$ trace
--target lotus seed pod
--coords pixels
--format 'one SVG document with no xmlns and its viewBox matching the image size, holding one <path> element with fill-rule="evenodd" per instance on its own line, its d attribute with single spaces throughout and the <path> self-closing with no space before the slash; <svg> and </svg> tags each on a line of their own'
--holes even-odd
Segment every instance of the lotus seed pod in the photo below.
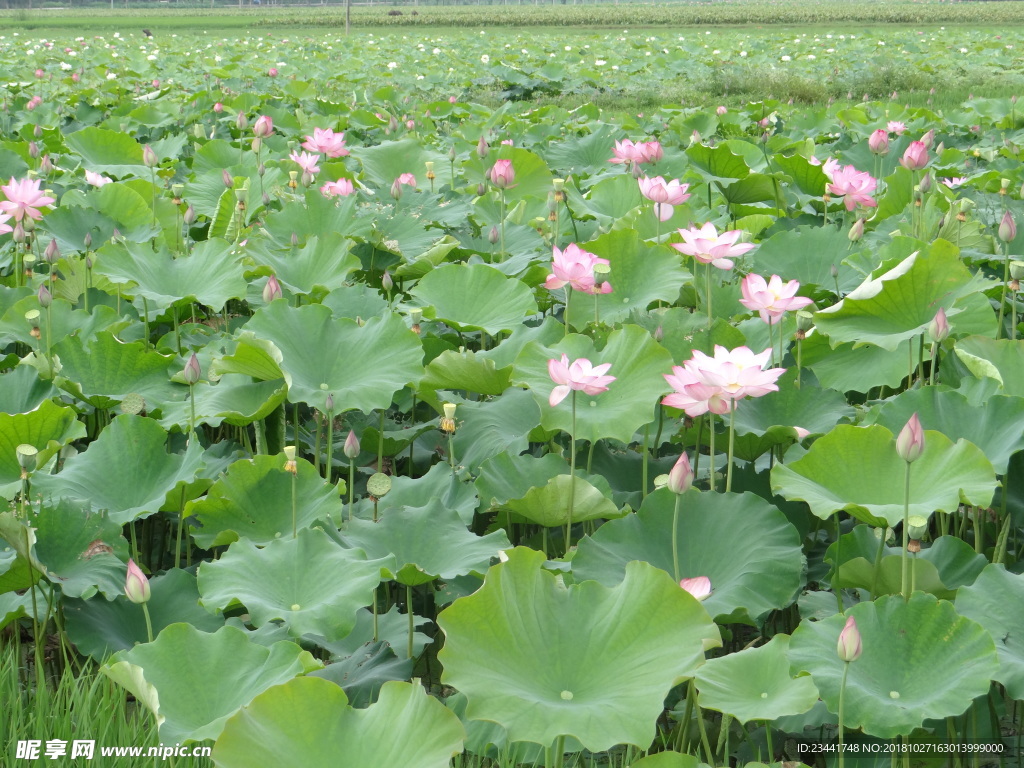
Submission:
<svg viewBox="0 0 1024 768">
<path fill-rule="evenodd" d="M 286 446 L 283 450 L 286 461 L 283 470 L 294 475 L 298 474 L 297 464 L 295 459 L 296 455 L 296 446 Z"/>
<path fill-rule="evenodd" d="M 131 393 L 125 395 L 120 404 L 120 409 L 122 413 L 132 415 L 144 415 L 145 411 L 145 401 L 143 397 L 136 393 Z"/>
<path fill-rule="evenodd" d="M 19 444 L 15 450 L 17 460 L 23 474 L 33 472 L 37 465 L 38 453 L 38 449 L 34 446 L 30 444 Z"/>
<path fill-rule="evenodd" d="M 908 532 L 909 538 L 917 540 L 923 539 L 927 532 L 928 528 L 928 521 L 926 517 L 918 515 L 909 516 L 908 523 Z"/>
<path fill-rule="evenodd" d="M 387 495 L 391 488 L 391 478 L 385 474 L 378 472 L 370 476 L 367 482 L 367 492 L 376 499 L 380 499 Z"/>
</svg>

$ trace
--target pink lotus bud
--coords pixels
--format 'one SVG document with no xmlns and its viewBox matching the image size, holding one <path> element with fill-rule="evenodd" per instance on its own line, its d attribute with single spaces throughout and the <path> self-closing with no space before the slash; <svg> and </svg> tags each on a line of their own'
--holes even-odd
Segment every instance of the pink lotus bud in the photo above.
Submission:
<svg viewBox="0 0 1024 768">
<path fill-rule="evenodd" d="M 344 443 L 343 451 L 344 455 L 351 460 L 357 458 L 360 452 L 360 441 L 351 429 Z"/>
<path fill-rule="evenodd" d="M 382 287 L 384 291 L 390 293 L 394 287 L 394 283 L 392 278 L 388 270 L 385 270 L 382 276 Z"/>
<path fill-rule="evenodd" d="M 234 186 L 234 182 L 233 178 L 231 174 L 227 169 L 222 169 L 222 181 L 226 188 L 230 189 Z"/>
<path fill-rule="evenodd" d="M 196 219 L 197 214 L 193 206 L 190 204 L 187 208 L 183 215 L 183 220 L 186 226 L 191 226 Z"/>
<path fill-rule="evenodd" d="M 498 243 L 500 238 L 500 233 L 498 228 L 495 224 L 490 230 L 488 235 L 488 239 L 489 243 L 493 245 Z"/>
<path fill-rule="evenodd" d="M 248 127 L 248 120 L 244 112 L 240 111 L 239 112 L 236 118 L 236 127 L 239 131 L 244 130 Z"/>
<path fill-rule="evenodd" d="M 213 107 L 214 112 L 219 114 L 223 112 L 224 108 L 223 104 L 220 102 L 216 102 Z"/>
<path fill-rule="evenodd" d="M 335 403 L 333 393 L 329 393 L 325 399 L 325 410 L 328 414 L 332 414 L 335 407 Z"/>
<path fill-rule="evenodd" d="M 275 275 L 271 274 L 264 288 L 263 287 L 262 295 L 264 302 L 268 304 L 277 299 L 283 297 L 283 291 Z"/>
<path fill-rule="evenodd" d="M 269 136 L 273 133 L 273 122 L 271 117 L 267 115 L 261 115 L 256 121 L 253 126 L 253 134 L 258 138 L 265 138 Z"/>
<path fill-rule="evenodd" d="M 667 486 L 672 493 L 679 494 L 685 493 L 693 484 L 694 474 L 689 461 L 687 453 L 683 452 L 669 473 Z"/>
<path fill-rule="evenodd" d="M 930 129 L 921 137 L 921 142 L 927 149 L 931 149 L 934 143 L 935 133 L 934 129 Z"/>
<path fill-rule="evenodd" d="M 412 131 L 415 127 L 415 121 L 410 119 L 405 122 L 406 129 Z"/>
<path fill-rule="evenodd" d="M 453 104 L 457 103 L 458 100 L 456 96 L 450 96 L 449 99 L 449 103 Z"/>
<path fill-rule="evenodd" d="M 83 238 L 83 244 L 86 250 L 91 248 L 93 240 L 91 232 L 87 232 Z"/>
<path fill-rule="evenodd" d="M 40 162 L 40 173 L 44 174 L 48 174 L 52 172 L 54 168 L 50 155 L 44 155 Z"/>
<path fill-rule="evenodd" d="M 840 659 L 844 662 L 852 662 L 858 659 L 862 652 L 862 640 L 855 620 L 853 616 L 849 616 L 843 629 L 840 634 L 837 645 L 837 652 Z"/>
<path fill-rule="evenodd" d="M 911 463 L 919 458 L 923 453 L 925 445 L 923 430 L 918 414 L 914 413 L 897 437 L 896 448 L 898 455 L 907 462 Z"/>
<path fill-rule="evenodd" d="M 477 186 L 476 193 L 478 197 L 482 197 L 486 192 L 486 185 L 481 181 Z"/>
<path fill-rule="evenodd" d="M 940 343 L 946 339 L 950 333 L 950 329 L 944 309 L 940 308 L 931 322 L 929 323 L 928 330 L 929 335 L 933 342 Z"/>
<path fill-rule="evenodd" d="M 76 72 L 72 74 L 71 78 L 73 82 L 78 83 L 80 80 L 80 73 Z"/>
<path fill-rule="evenodd" d="M 512 161 L 507 159 L 497 160 L 491 169 L 489 174 L 491 182 L 499 189 L 506 189 L 512 186 L 515 178 L 515 173 L 512 165 Z"/>
<path fill-rule="evenodd" d="M 725 115 L 726 114 L 728 110 L 726 109 L 728 108 L 723 105 L 719 105 L 716 110 L 716 114 L 719 116 Z"/>
<path fill-rule="evenodd" d="M 153 88 L 158 89 L 160 88 L 161 82 L 159 79 L 154 79 L 151 84 Z"/>
<path fill-rule="evenodd" d="M 699 601 L 706 599 L 712 593 L 712 586 L 709 578 L 704 576 L 682 579 L 679 586 Z"/>
<path fill-rule="evenodd" d="M 37 296 L 40 306 L 44 308 L 51 306 L 52 302 L 52 295 L 45 284 L 41 284 L 37 293 Z"/>
<path fill-rule="evenodd" d="M 149 582 L 147 578 L 138 566 L 130 559 L 127 566 L 127 573 L 125 587 L 125 594 L 130 601 L 136 604 L 140 604 L 148 602 L 151 596 L 151 590 Z"/>
<path fill-rule="evenodd" d="M 271 77 L 275 77 L 278 75 L 278 71 L 276 67 L 272 67 L 268 69 L 268 75 Z"/>
<path fill-rule="evenodd" d="M 928 162 L 928 150 L 924 143 L 920 141 L 913 141 L 907 148 L 903 156 L 900 160 L 900 164 L 911 171 L 918 170 L 926 166 Z"/>
<path fill-rule="evenodd" d="M 185 383 L 191 386 L 197 383 L 201 377 L 201 368 L 196 354 L 193 351 L 183 370 L 183 376 Z"/>
<path fill-rule="evenodd" d="M 143 149 L 143 162 L 147 167 L 152 168 L 159 164 L 159 159 L 150 145 L 146 145 Z"/>
<path fill-rule="evenodd" d="M 27 239 L 27 235 L 22 222 L 18 222 L 12 230 L 12 238 L 15 243 L 24 243 Z"/>
<path fill-rule="evenodd" d="M 850 231 L 848 234 L 848 239 L 852 242 L 858 242 L 863 237 L 865 229 L 865 219 L 858 219 L 851 227 Z"/>
<path fill-rule="evenodd" d="M 44 258 L 47 263 L 54 264 L 60 259 L 60 251 L 56 239 L 51 239 L 44 251 Z"/>
<path fill-rule="evenodd" d="M 390 194 L 396 201 L 401 199 L 402 193 L 402 185 L 399 178 L 396 178 L 392 185 L 390 189 Z"/>
<path fill-rule="evenodd" d="M 477 147 L 477 154 L 481 159 L 485 159 L 489 153 L 489 148 L 487 143 L 483 135 L 480 136 Z"/>
<path fill-rule="evenodd" d="M 921 192 L 926 193 L 931 190 L 932 184 L 932 178 L 931 173 L 926 172 L 923 176 L 920 182 L 919 186 Z"/>
<path fill-rule="evenodd" d="M 1005 242 L 1009 242 L 1015 239 L 1017 233 L 1015 221 L 1009 210 L 1006 210 L 998 227 L 998 236 L 1001 241 Z"/>
<path fill-rule="evenodd" d="M 36 78 L 41 79 L 45 76 L 45 73 L 43 69 L 36 69 L 34 74 Z"/>
<path fill-rule="evenodd" d="M 871 152 L 880 155 L 884 155 L 888 153 L 889 149 L 889 141 L 888 132 L 883 129 L 878 129 L 872 133 L 868 140 L 868 145 Z"/>
<path fill-rule="evenodd" d="M 32 159 L 37 159 L 40 154 L 40 150 L 38 144 L 34 141 L 30 141 L 28 149 L 29 155 Z"/>
</svg>

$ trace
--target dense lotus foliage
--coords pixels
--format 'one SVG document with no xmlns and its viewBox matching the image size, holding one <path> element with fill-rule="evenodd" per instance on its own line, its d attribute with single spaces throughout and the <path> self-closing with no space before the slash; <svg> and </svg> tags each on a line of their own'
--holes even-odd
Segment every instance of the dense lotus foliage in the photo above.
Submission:
<svg viewBox="0 0 1024 768">
<path fill-rule="evenodd" d="M 40 37 L 7 34 L 0 43 L 7 78 L 0 127 L 0 492 L 0 625 L 25 634 L 30 669 L 50 653 L 87 655 L 156 716 L 164 743 L 210 743 L 216 765 L 347 765 L 447 766 L 452 758 L 558 765 L 578 754 L 629 754 L 638 767 L 806 758 L 799 746 L 832 741 L 999 741 L 1024 692 L 1019 544 L 1024 506 L 1024 341 L 1019 340 L 1024 252 L 1020 112 L 1015 98 L 974 98 L 943 112 L 903 106 L 898 94 L 815 109 L 774 101 L 673 106 L 628 116 L 517 101 L 518 97 L 621 89 L 656 70 L 701 75 L 745 55 L 830 79 L 905 47 L 918 73 L 975 65 L 992 72 L 1014 66 L 1015 42 L 904 28 L 885 41 L 848 31 L 715 44 L 716 33 L 602 35 L 600 44 L 554 35 L 509 40 L 496 33 L 344 38 Z M 495 109 L 466 97 L 499 84 L 508 99 Z"/>
</svg>

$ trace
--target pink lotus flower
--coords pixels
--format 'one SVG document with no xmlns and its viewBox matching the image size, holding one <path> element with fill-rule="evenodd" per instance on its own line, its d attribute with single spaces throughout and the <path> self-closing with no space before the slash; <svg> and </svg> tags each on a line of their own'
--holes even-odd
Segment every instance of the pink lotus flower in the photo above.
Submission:
<svg viewBox="0 0 1024 768">
<path fill-rule="evenodd" d="M 811 304 L 812 300 L 808 298 L 795 296 L 801 284 L 793 279 L 784 285 L 778 275 L 772 275 L 768 282 L 759 275 L 751 273 L 744 278 L 741 284 L 742 297 L 739 302 L 749 309 L 757 311 L 764 322 L 775 325 L 784 315 L 786 311 L 800 309 Z"/>
<path fill-rule="evenodd" d="M 411 187 L 415 188 L 417 183 L 414 174 L 410 173 L 403 173 L 396 179 L 396 183 L 400 185 L 407 185 Z"/>
<path fill-rule="evenodd" d="M 313 134 L 305 137 L 302 147 L 308 151 L 322 153 L 329 158 L 335 158 L 348 155 L 349 151 L 345 146 L 344 133 L 336 133 L 330 129 L 324 129 L 314 128 Z"/>
<path fill-rule="evenodd" d="M 549 396 L 549 404 L 554 408 L 574 390 L 581 391 L 588 395 L 593 396 L 608 390 L 608 385 L 617 378 L 605 375 L 611 366 L 611 362 L 595 366 L 586 358 L 580 358 L 570 363 L 567 355 L 563 353 L 560 360 L 549 359 L 548 364 L 549 376 L 556 385 Z"/>
<path fill-rule="evenodd" d="M 38 208 L 52 204 L 56 199 L 45 195 L 40 190 L 40 180 L 23 179 L 18 182 L 12 177 L 8 184 L 0 186 L 0 190 L 6 197 L 6 201 L 0 201 L 0 210 L 12 215 L 16 222 L 21 222 L 25 216 L 38 221 L 42 215 Z"/>
<path fill-rule="evenodd" d="M 889 121 L 887 124 L 887 131 L 898 136 L 906 132 L 907 126 L 901 121 Z"/>
<path fill-rule="evenodd" d="M 268 75 L 271 77 L 275 77 L 278 75 L 278 71 L 276 67 L 272 67 L 268 69 Z"/>
<path fill-rule="evenodd" d="M 273 122 L 271 117 L 267 115 L 261 115 L 256 121 L 253 126 L 253 134 L 258 138 L 265 138 L 269 136 L 273 133 Z"/>
<path fill-rule="evenodd" d="M 613 150 L 614 155 L 610 160 L 610 162 L 618 164 L 638 162 L 642 162 L 643 151 L 636 146 L 631 140 L 627 139 L 622 141 L 615 141 L 615 145 Z"/>
<path fill-rule="evenodd" d="M 687 192 L 689 184 L 681 184 L 677 178 L 668 182 L 662 177 L 649 178 L 645 176 L 638 179 L 640 190 L 644 197 L 654 202 L 655 213 L 660 221 L 667 221 L 673 215 L 674 207 L 686 201 L 690 196 Z"/>
<path fill-rule="evenodd" d="M 664 374 L 664 378 L 677 391 L 664 397 L 661 402 L 665 405 L 683 410 L 690 417 L 700 416 L 708 412 L 719 415 L 729 412 L 730 401 L 718 387 L 709 386 L 703 382 L 699 373 L 692 364 L 692 359 L 683 366 L 673 366 L 671 374 Z"/>
<path fill-rule="evenodd" d="M 918 170 L 925 167 L 929 160 L 927 147 L 922 141 L 913 141 L 907 148 L 899 163 L 911 171 Z"/>
<path fill-rule="evenodd" d="M 290 159 L 298 164 L 304 173 L 314 175 L 320 171 L 318 154 L 312 154 L 305 152 L 299 153 L 294 151 L 289 155 Z"/>
<path fill-rule="evenodd" d="M 223 112 L 224 108 L 223 104 L 220 102 L 216 102 L 213 107 L 213 111 L 218 114 Z"/>
<path fill-rule="evenodd" d="M 673 243 L 672 246 L 684 254 L 692 256 L 699 261 L 724 270 L 730 269 L 735 265 L 731 258 L 740 256 L 755 248 L 754 244 L 736 244 L 743 233 L 739 230 L 726 231 L 719 235 L 713 224 L 709 222 L 698 228 L 682 229 L 678 230 L 684 241 L 683 243 Z"/>
<path fill-rule="evenodd" d="M 868 140 L 868 145 L 871 152 L 880 155 L 884 155 L 888 153 L 889 149 L 889 143 L 888 132 L 882 129 L 878 129 L 872 133 Z"/>
<path fill-rule="evenodd" d="M 555 247 L 553 251 L 552 273 L 546 278 L 545 287 L 552 290 L 561 288 L 568 284 L 574 290 L 590 294 L 609 293 L 613 290 L 607 281 L 597 286 L 594 274 L 596 265 L 608 265 L 610 262 L 578 247 L 575 243 L 571 243 L 563 251 Z"/>
<path fill-rule="evenodd" d="M 877 181 L 869 173 L 858 171 L 852 164 L 833 171 L 831 183 L 827 184 L 826 189 L 829 193 L 844 197 L 844 205 L 848 211 L 852 211 L 859 204 L 869 207 L 877 207 L 877 202 L 870 196 L 877 186 Z"/>
<path fill-rule="evenodd" d="M 955 189 L 959 187 L 967 181 L 967 177 L 952 177 L 950 178 L 944 178 L 940 181 L 950 189 Z"/>
<path fill-rule="evenodd" d="M 747 347 L 740 347 L 730 351 L 716 344 L 713 358 L 695 349 L 692 359 L 686 361 L 682 367 L 674 366 L 672 375 L 665 374 L 666 381 L 677 391 L 663 398 L 662 404 L 683 409 L 691 418 L 709 411 L 716 414 L 723 414 L 729 411 L 735 401 L 748 396 L 757 397 L 779 389 L 775 383 L 785 370 L 781 368 L 764 370 L 763 366 L 768 363 L 771 352 L 770 348 L 756 355 Z"/>
<path fill-rule="evenodd" d="M 498 159 L 490 170 L 489 177 L 493 185 L 500 189 L 507 189 L 514 186 L 515 172 L 511 160 L 507 159 Z"/>
<path fill-rule="evenodd" d="M 345 178 L 341 178 L 333 182 L 328 182 L 319 188 L 324 197 L 347 196 L 354 193 L 354 186 L 351 180 Z"/>
<path fill-rule="evenodd" d="M 100 187 L 111 182 L 112 180 L 98 173 L 87 170 L 85 172 L 85 179 L 87 183 L 93 186 Z"/>
<path fill-rule="evenodd" d="M 662 159 L 664 153 L 660 142 L 653 140 L 637 145 L 640 150 L 641 156 L 640 162 L 645 162 L 656 163 Z"/>
<path fill-rule="evenodd" d="M 723 105 L 719 105 L 716 109 L 716 113 L 719 117 L 726 114 L 728 110 L 726 109 L 728 108 Z"/>
<path fill-rule="evenodd" d="M 712 586 L 709 578 L 704 576 L 682 579 L 679 586 L 699 601 L 706 599 L 712 592 Z"/>
<path fill-rule="evenodd" d="M 4 234 L 9 233 L 13 231 L 12 227 L 5 223 L 10 220 L 11 216 L 4 214 L 0 214 L 0 234 Z"/>
</svg>

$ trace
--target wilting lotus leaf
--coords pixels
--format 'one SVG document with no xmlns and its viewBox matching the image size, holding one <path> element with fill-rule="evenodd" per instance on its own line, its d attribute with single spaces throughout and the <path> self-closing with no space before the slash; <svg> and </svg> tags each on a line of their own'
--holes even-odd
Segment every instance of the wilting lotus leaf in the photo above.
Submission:
<svg viewBox="0 0 1024 768">
<path fill-rule="evenodd" d="M 19 445 L 30 444 L 40 452 L 36 455 L 37 467 L 43 467 L 57 451 L 74 440 L 84 437 L 86 433 L 85 425 L 77 419 L 77 414 L 72 408 L 60 406 L 49 400 L 44 400 L 38 407 L 26 413 L 0 413 L 0 485 L 17 484 L 19 490 L 21 471 L 16 451 Z"/>
<path fill-rule="evenodd" d="M 662 374 L 671 372 L 672 362 L 670 355 L 643 329 L 634 325 L 629 325 L 612 332 L 605 347 L 599 351 L 595 349 L 594 342 L 586 336 L 571 334 L 550 348 L 533 341 L 525 347 L 515 362 L 513 380 L 527 385 L 541 409 L 541 424 L 545 429 L 569 431 L 572 426 L 571 395 L 554 408 L 549 405 L 549 396 L 555 385 L 548 374 L 548 361 L 566 353 L 570 360 L 587 357 L 595 366 L 611 362 L 607 375 L 616 377 L 607 390 L 595 396 L 589 396 L 581 391 L 576 393 L 576 440 L 594 441 L 607 437 L 629 443 L 638 429 L 654 420 L 656 403 L 659 397 L 670 390 Z"/>
<path fill-rule="evenodd" d="M 602 751 L 622 742 L 647 747 L 656 735 L 655 725 L 670 687 L 693 674 L 704 661 L 704 650 L 721 644 L 719 632 L 701 605 L 666 575 L 647 563 L 630 562 L 623 582 L 612 589 L 592 581 L 566 587 L 561 578 L 543 569 L 544 553 L 518 547 L 509 554 L 509 561 L 491 568 L 480 591 L 455 601 L 439 615 L 438 622 L 446 637 L 439 659 L 445 668 L 441 679 L 468 696 L 467 717 L 498 722 L 508 731 L 509 740 L 552 746 L 559 736 L 573 736 L 591 751 Z"/>
<path fill-rule="evenodd" d="M 988 564 L 972 585 L 960 588 L 955 604 L 958 613 L 981 624 L 993 638 L 1000 662 L 999 667 L 993 677 L 1005 687 L 1008 695 L 1017 701 L 1024 696 L 1024 614 L 1015 608 L 1024 601 L 1024 576 L 1007 571 L 1002 564 Z"/>
<path fill-rule="evenodd" d="M 34 478 L 33 490 L 48 499 L 66 498 L 101 511 L 106 510 L 110 519 L 116 523 L 122 524 L 159 511 L 169 493 L 192 482 L 202 466 L 203 450 L 196 441 L 191 442 L 184 454 L 166 453 L 167 433 L 154 420 L 132 415 L 121 415 L 114 418 L 85 451 L 66 460 L 63 470 L 57 475 L 41 474 Z"/>
<path fill-rule="evenodd" d="M 394 393 L 409 382 L 419 380 L 423 372 L 421 343 L 402 318 L 394 314 L 371 318 L 362 327 L 350 319 L 333 319 L 330 309 L 321 305 L 304 305 L 295 309 L 281 300 L 258 310 L 246 325 L 246 329 L 271 342 L 279 349 L 282 356 L 279 373 L 274 378 L 284 375 L 289 387 L 289 399 L 326 411 L 326 396 L 333 394 L 335 415 L 353 409 L 366 412 L 390 406 Z M 247 338 L 239 342 L 236 356 L 251 343 Z"/>
<path fill-rule="evenodd" d="M 431 271 L 422 277 L 411 293 L 425 308 L 426 317 L 442 320 L 458 330 L 483 330 L 492 335 L 519 327 L 524 320 L 537 312 L 537 305 L 529 288 L 518 279 L 507 277 L 494 267 L 484 264 L 447 264 Z"/>
<path fill-rule="evenodd" d="M 837 712 L 844 665 L 836 652 L 838 639 L 848 616 L 853 616 L 862 638 L 862 656 L 850 663 L 845 692 L 844 724 L 850 731 L 861 727 L 867 734 L 887 739 L 908 734 L 927 720 L 958 716 L 978 697 L 987 693 L 999 663 L 992 637 L 981 625 L 956 613 L 952 604 L 918 592 L 907 602 L 899 595 L 886 596 L 871 602 L 862 602 L 847 611 L 817 622 L 802 621 L 793 634 L 789 652 L 792 673 L 809 672 L 830 712 Z"/>
<path fill-rule="evenodd" d="M 709 577 L 714 592 L 702 604 L 717 619 L 750 623 L 770 610 L 785 607 L 793 602 L 803 582 L 804 561 L 798 532 L 775 507 L 754 494 L 722 494 L 691 491 L 681 496 L 677 547 L 681 578 Z M 637 513 L 602 525 L 593 536 L 582 539 L 571 567 L 577 580 L 594 579 L 609 585 L 619 583 L 630 561 L 643 560 L 673 575 L 674 569 L 672 550 L 672 530 L 675 495 L 665 488 L 649 494 Z"/>
<path fill-rule="evenodd" d="M 260 764 L 319 766 L 336 765 L 341 755 L 346 768 L 380 768 L 387 765 L 408 768 L 448 768 L 453 755 L 461 753 L 465 732 L 457 717 L 435 698 L 428 696 L 422 685 L 388 681 L 383 685 L 377 702 L 365 709 L 352 709 L 343 689 L 331 682 L 313 677 L 300 677 L 266 691 L 228 721 L 214 748 L 213 758 L 217 765 L 226 768 L 249 768 Z"/>
<path fill-rule="evenodd" d="M 788 464 L 776 464 L 771 473 L 771 490 L 790 500 L 807 502 L 813 514 L 824 520 L 840 509 L 873 524 L 882 519 L 892 528 L 903 520 L 904 506 L 905 462 L 897 455 L 893 433 L 881 426 L 858 427 L 850 425 L 840 425 L 815 442 L 804 457 Z M 929 517 L 933 511 L 955 512 L 961 501 L 983 507 L 990 505 L 996 483 L 994 469 L 979 448 L 963 440 L 954 443 L 942 433 L 925 430 L 925 452 L 910 467 L 909 514 Z"/>
<path fill-rule="evenodd" d="M 981 336 L 971 336 L 958 341 L 954 349 L 957 356 L 975 376 L 995 379 L 1007 395 L 1024 396 L 1024 340 L 994 339 Z"/>
<path fill-rule="evenodd" d="M 163 743 L 170 743 L 216 739 L 230 716 L 264 690 L 322 666 L 312 656 L 294 643 L 282 641 L 266 647 L 251 642 L 240 628 L 225 626 L 213 633 L 203 632 L 188 624 L 178 623 L 165 628 L 155 640 L 116 654 L 99 670 L 128 690 L 155 715 Z M 197 696 L 196 691 L 205 691 L 204 696 Z M 211 685 L 211 681 L 220 681 L 219 685 Z"/>
<path fill-rule="evenodd" d="M 380 583 L 382 568 L 393 567 L 390 562 L 369 561 L 361 550 L 342 548 L 319 529 L 301 529 L 295 539 L 290 533 L 261 549 L 246 540 L 235 541 L 218 560 L 205 562 L 199 567 L 198 580 L 203 605 L 211 610 L 222 611 L 236 601 L 247 607 L 253 626 L 259 627 L 273 621 L 283 621 L 292 637 L 313 633 L 332 641 L 345 636 L 355 626 L 356 610 L 372 601 L 374 588 Z"/>
<path fill-rule="evenodd" d="M 818 700 L 817 689 L 809 676 L 790 677 L 787 653 L 791 638 L 784 634 L 775 636 L 768 644 L 709 660 L 697 673 L 696 682 L 701 706 L 730 715 L 743 723 L 755 720 L 773 720 L 779 717 L 803 714 L 811 709 Z"/>
</svg>

